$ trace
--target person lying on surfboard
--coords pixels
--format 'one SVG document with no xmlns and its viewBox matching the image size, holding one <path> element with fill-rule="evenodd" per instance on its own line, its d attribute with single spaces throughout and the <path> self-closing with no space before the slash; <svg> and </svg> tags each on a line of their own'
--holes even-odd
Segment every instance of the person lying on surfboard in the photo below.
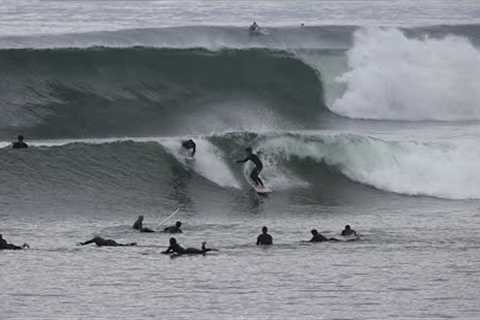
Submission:
<svg viewBox="0 0 480 320">
<path fill-rule="evenodd" d="M 25 243 L 21 246 L 19 246 L 9 243 L 4 239 L 2 234 L 0 234 L 0 250 L 18 250 L 22 249 L 29 248 L 29 245 Z"/>
<path fill-rule="evenodd" d="M 96 236 L 90 240 L 83 242 L 78 243 L 78 245 L 84 246 L 89 244 L 94 243 L 99 247 L 104 246 L 135 246 L 138 244 L 135 242 L 124 244 L 118 243 L 115 241 L 111 239 L 105 239 L 101 237 L 97 236 Z"/>
<path fill-rule="evenodd" d="M 190 156 L 192 158 L 194 157 L 196 150 L 196 146 L 195 142 L 191 139 L 187 140 L 183 140 L 182 143 L 182 147 L 187 150 L 192 150 Z"/>
<path fill-rule="evenodd" d="M 216 249 L 208 248 L 206 248 L 206 242 L 202 242 L 202 246 L 201 249 L 193 248 L 184 248 L 178 244 L 175 238 L 171 237 L 169 240 L 169 246 L 166 250 L 161 253 L 166 254 L 173 254 L 177 255 L 192 254 L 205 254 L 210 251 L 217 251 Z"/>
<path fill-rule="evenodd" d="M 182 230 L 180 228 L 182 224 L 180 221 L 176 221 L 175 225 L 169 226 L 163 229 L 165 230 L 162 231 L 169 233 L 182 233 Z"/>
<path fill-rule="evenodd" d="M 263 165 L 261 161 L 257 155 L 253 153 L 252 148 L 248 146 L 245 150 L 247 154 L 246 158 L 242 160 L 237 160 L 237 163 L 244 163 L 250 160 L 251 161 L 255 164 L 255 168 L 252 171 L 250 175 L 251 178 L 254 182 L 257 187 L 259 186 L 264 187 L 263 181 L 259 178 L 259 174 L 263 168 Z"/>
</svg>

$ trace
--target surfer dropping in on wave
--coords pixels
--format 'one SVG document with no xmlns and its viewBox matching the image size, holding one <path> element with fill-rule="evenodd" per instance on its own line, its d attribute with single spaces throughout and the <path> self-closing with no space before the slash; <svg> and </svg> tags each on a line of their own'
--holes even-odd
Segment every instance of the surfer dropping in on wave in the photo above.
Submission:
<svg viewBox="0 0 480 320">
<path fill-rule="evenodd" d="M 250 24 L 249 31 L 250 33 L 254 33 L 258 32 L 260 28 L 258 24 L 257 24 L 255 20 L 252 24 L 251 26 Z"/>
<path fill-rule="evenodd" d="M 196 150 L 196 146 L 195 142 L 191 139 L 187 140 L 183 140 L 182 143 L 182 147 L 187 150 L 192 150 L 190 156 L 191 157 L 193 158 L 195 154 Z"/>
<path fill-rule="evenodd" d="M 246 158 L 242 160 L 238 160 L 237 163 L 244 163 L 250 160 L 251 161 L 255 164 L 255 168 L 252 171 L 250 175 L 251 178 L 254 182 L 256 186 L 259 186 L 264 187 L 263 181 L 259 178 L 259 174 L 263 168 L 263 165 L 261 161 L 257 155 L 253 153 L 252 148 L 248 146 L 245 150 L 247 154 Z"/>
</svg>

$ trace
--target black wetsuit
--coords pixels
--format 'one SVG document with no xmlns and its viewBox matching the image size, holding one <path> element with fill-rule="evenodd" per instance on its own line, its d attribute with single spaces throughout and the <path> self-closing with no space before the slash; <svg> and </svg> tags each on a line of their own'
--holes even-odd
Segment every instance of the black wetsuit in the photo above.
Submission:
<svg viewBox="0 0 480 320">
<path fill-rule="evenodd" d="M 273 240 L 272 236 L 266 233 L 262 233 L 257 237 L 257 241 L 256 244 L 259 245 L 271 245 L 273 244 Z"/>
<path fill-rule="evenodd" d="M 171 226 L 164 228 L 164 232 L 171 233 L 182 233 L 182 231 L 179 227 L 175 226 Z"/>
<path fill-rule="evenodd" d="M 254 163 L 255 167 L 252 171 L 250 175 L 251 178 L 257 186 L 259 185 L 264 186 L 262 181 L 259 177 L 259 174 L 263 168 L 263 164 L 257 155 L 256 155 L 252 153 L 244 159 L 236 162 L 240 163 L 244 163 L 250 160 Z"/>
<path fill-rule="evenodd" d="M 118 243 L 115 241 L 111 239 L 105 239 L 97 236 L 92 239 L 82 243 L 80 243 L 81 246 L 89 244 L 94 243 L 98 246 L 132 246 L 136 245 L 136 243 L 122 244 Z"/>
<path fill-rule="evenodd" d="M 169 253 L 174 253 L 179 255 L 188 254 L 204 254 L 207 252 L 211 251 L 213 249 L 207 248 L 206 248 L 204 244 L 203 244 L 201 249 L 193 248 L 184 248 L 177 243 L 173 244 L 175 245 L 170 245 L 169 247 L 164 253 L 168 254 Z"/>
<path fill-rule="evenodd" d="M 192 158 L 195 154 L 196 150 L 196 146 L 195 142 L 191 139 L 190 139 L 182 142 L 182 147 L 188 150 L 191 149 L 192 149 L 191 156 Z"/>
<path fill-rule="evenodd" d="M 12 144 L 12 148 L 15 149 L 28 148 L 28 146 L 25 142 L 21 141 L 17 141 L 19 142 L 15 142 Z"/>
<path fill-rule="evenodd" d="M 5 239 L 1 238 L 0 241 L 0 250 L 18 250 L 23 249 L 23 247 L 8 243 Z"/>
<path fill-rule="evenodd" d="M 357 234 L 355 230 L 351 229 L 344 229 L 341 234 L 343 236 L 357 236 Z"/>
<path fill-rule="evenodd" d="M 140 231 L 141 232 L 153 232 L 155 231 L 149 228 L 145 228 L 143 227 L 143 223 L 139 218 L 134 224 L 132 228 Z"/>
<path fill-rule="evenodd" d="M 316 233 L 318 234 L 312 236 L 312 238 L 308 241 L 313 242 L 319 242 L 328 241 L 331 239 L 328 239 L 324 236 L 319 233 Z"/>
</svg>

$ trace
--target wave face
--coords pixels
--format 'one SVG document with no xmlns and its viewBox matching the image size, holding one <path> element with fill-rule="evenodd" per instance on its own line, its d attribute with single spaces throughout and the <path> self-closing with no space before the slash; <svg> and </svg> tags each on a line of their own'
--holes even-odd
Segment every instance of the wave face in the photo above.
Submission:
<svg viewBox="0 0 480 320">
<path fill-rule="evenodd" d="M 41 138 L 62 138 L 190 134 L 237 130 L 313 129 L 322 128 L 320 121 L 328 111 L 347 118 L 361 119 L 421 121 L 426 120 L 480 120 L 480 93 L 476 88 L 480 72 L 480 54 L 474 44 L 478 43 L 477 26 L 436 27 L 411 29 L 334 27 L 289 28 L 270 29 L 265 35 L 253 37 L 240 28 L 194 27 L 100 32 L 76 35 L 65 35 L 0 39 L 1 47 L 34 45 L 43 39 L 52 49 L 0 49 L 0 67 L 2 71 L 0 86 L 0 135 L 6 139 L 19 132 Z M 79 47 L 98 44 L 112 47 L 61 48 L 76 43 Z M 154 47 L 131 47 L 136 44 L 149 45 Z"/>
<path fill-rule="evenodd" d="M 408 195 L 420 195 L 451 199 L 480 199 L 480 170 L 478 162 L 480 151 L 475 141 L 411 142 L 375 138 L 366 135 L 339 133 L 290 133 L 262 134 L 241 132 L 197 137 L 198 152 L 194 161 L 187 161 L 179 148 L 182 138 L 140 138 L 120 140 L 95 140 L 79 142 L 62 142 L 40 143 L 28 153 L 5 150 L 0 155 L 3 164 L 0 173 L 4 179 L 2 195 L 17 191 L 19 186 L 26 186 L 36 194 L 48 193 L 58 188 L 60 193 L 70 190 L 107 194 L 116 193 L 124 189 L 131 193 L 146 193 L 150 190 L 159 190 L 168 195 L 171 185 L 198 185 L 199 189 L 214 188 L 222 190 L 236 190 L 247 187 L 248 167 L 243 169 L 234 161 L 243 157 L 244 146 L 249 142 L 259 152 L 265 164 L 263 175 L 269 186 L 279 192 L 298 192 L 335 195 L 340 198 L 353 189 L 356 195 L 366 186 L 385 191 Z"/>
<path fill-rule="evenodd" d="M 146 48 L 92 48 L 88 49 L 62 49 L 40 50 L 26 49 L 0 50 L 0 66 L 3 80 L 0 86 L 0 107 L 4 115 L 0 121 L 0 128 L 12 132 L 20 130 L 39 137 L 69 137 L 121 135 L 173 134 L 186 128 L 191 131 L 206 129 L 237 129 L 260 128 L 270 122 L 314 124 L 314 115 L 324 109 L 322 86 L 314 69 L 287 53 L 264 50 L 225 50 L 214 52 L 198 49 L 185 50 Z"/>
</svg>

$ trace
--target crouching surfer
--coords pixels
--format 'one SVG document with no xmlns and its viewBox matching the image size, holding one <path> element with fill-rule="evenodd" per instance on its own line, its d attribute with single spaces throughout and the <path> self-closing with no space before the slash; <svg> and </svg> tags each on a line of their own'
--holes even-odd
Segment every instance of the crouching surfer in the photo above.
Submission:
<svg viewBox="0 0 480 320">
<path fill-rule="evenodd" d="M 196 145 L 192 138 L 188 140 L 183 140 L 182 143 L 182 147 L 188 151 L 191 150 L 191 152 L 190 157 L 193 158 L 196 152 Z"/>
<path fill-rule="evenodd" d="M 264 185 L 262 181 L 259 177 L 260 172 L 263 168 L 263 164 L 262 162 L 256 154 L 254 154 L 251 147 L 247 147 L 245 150 L 247 154 L 246 158 L 242 160 L 237 160 L 237 163 L 244 163 L 248 161 L 252 161 L 254 163 L 255 167 L 252 171 L 250 175 L 250 177 L 258 188 L 258 186 L 264 187 Z"/>
<path fill-rule="evenodd" d="M 97 236 L 90 240 L 83 242 L 81 242 L 78 244 L 83 246 L 86 245 L 93 243 L 100 247 L 103 246 L 135 246 L 138 244 L 135 242 L 124 244 L 118 243 L 115 241 L 111 239 L 105 239 L 101 237 Z"/>
<path fill-rule="evenodd" d="M 143 222 L 144 216 L 142 215 L 140 215 L 135 222 L 132 227 L 133 229 L 138 230 L 141 232 L 153 232 L 155 231 L 149 228 L 143 227 Z"/>
<path fill-rule="evenodd" d="M 2 234 L 0 234 L 0 250 L 18 250 L 28 248 L 30 248 L 28 244 L 26 243 L 25 243 L 21 246 L 19 246 L 9 243 L 4 239 Z"/>
<path fill-rule="evenodd" d="M 171 254 L 176 256 L 183 255 L 200 255 L 198 254 L 205 255 L 207 252 L 212 251 L 218 251 L 217 249 L 209 248 L 206 247 L 206 242 L 202 242 L 202 246 L 201 249 L 195 248 L 184 248 L 180 245 L 178 243 L 174 237 L 169 238 L 169 246 L 166 250 L 161 253 L 166 254 Z"/>
</svg>

